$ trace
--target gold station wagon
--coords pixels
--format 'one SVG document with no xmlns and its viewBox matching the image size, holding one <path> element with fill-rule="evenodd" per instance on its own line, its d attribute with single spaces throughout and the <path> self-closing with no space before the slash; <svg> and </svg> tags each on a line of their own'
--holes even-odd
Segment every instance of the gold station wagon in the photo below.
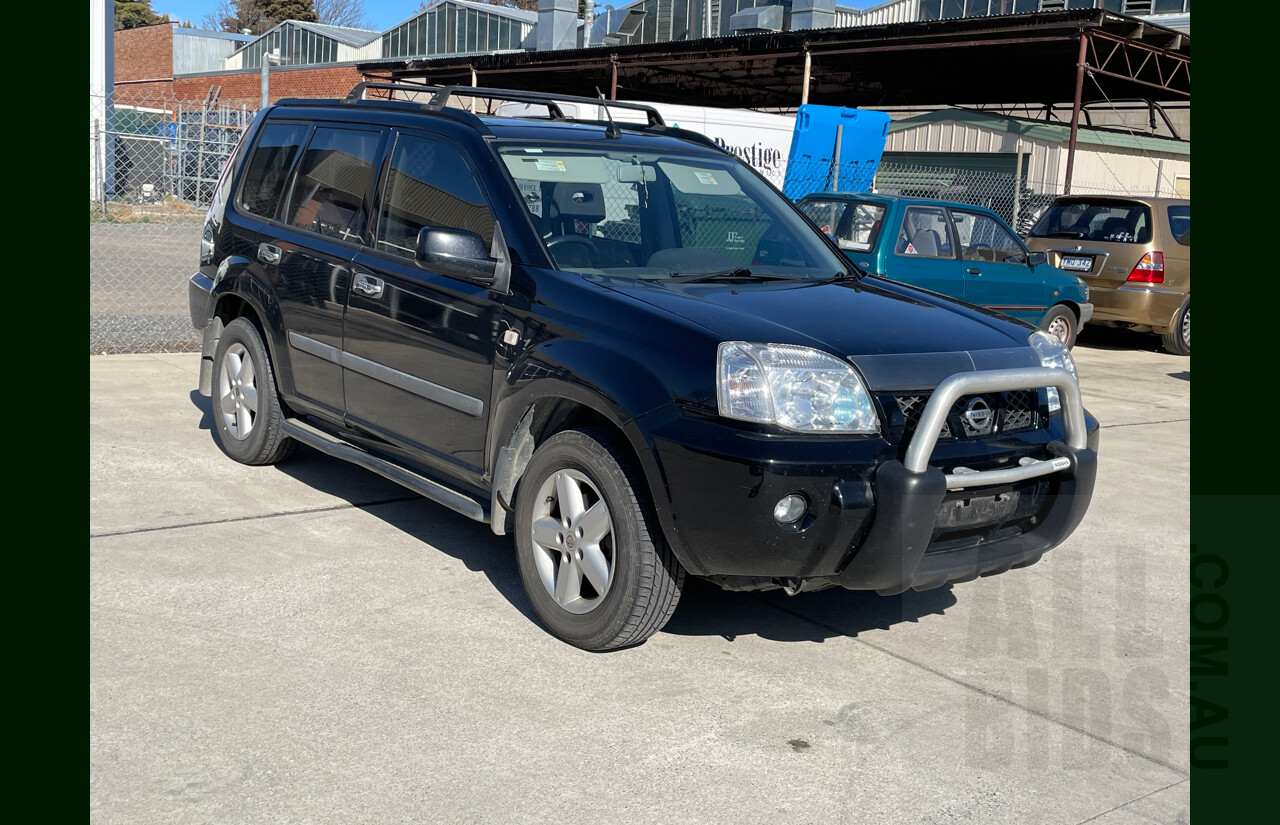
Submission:
<svg viewBox="0 0 1280 825">
<path fill-rule="evenodd" d="M 1167 352 L 1190 356 L 1190 199 L 1084 195 L 1057 197 L 1029 232 L 1027 243 L 1031 250 L 1046 252 L 1050 264 L 1085 279 L 1094 311 L 1090 323 L 1159 334 Z"/>
</svg>

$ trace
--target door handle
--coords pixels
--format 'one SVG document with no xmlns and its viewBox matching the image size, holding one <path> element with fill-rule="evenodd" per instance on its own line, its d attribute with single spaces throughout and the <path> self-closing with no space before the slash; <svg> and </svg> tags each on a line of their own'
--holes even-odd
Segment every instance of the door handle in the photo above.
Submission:
<svg viewBox="0 0 1280 825">
<path fill-rule="evenodd" d="M 968 274 L 976 275 L 980 275 L 980 269 L 976 268 L 967 269 Z"/>
<path fill-rule="evenodd" d="M 381 279 L 361 273 L 355 275 L 352 287 L 353 290 L 371 298 L 379 298 L 383 294 L 384 288 L 384 283 Z"/>
<path fill-rule="evenodd" d="M 260 243 L 257 254 L 260 261 L 265 264 L 277 264 L 281 261 L 282 254 L 281 250 L 276 246 L 266 243 Z"/>
</svg>

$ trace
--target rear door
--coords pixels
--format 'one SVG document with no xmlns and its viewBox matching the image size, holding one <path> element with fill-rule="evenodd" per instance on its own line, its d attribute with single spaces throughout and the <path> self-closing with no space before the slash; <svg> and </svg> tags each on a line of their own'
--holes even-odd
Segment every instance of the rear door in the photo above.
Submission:
<svg viewBox="0 0 1280 825">
<path fill-rule="evenodd" d="M 897 226 L 886 228 L 891 234 L 883 238 L 885 276 L 893 280 L 958 298 L 963 297 L 964 285 L 961 262 L 957 257 L 953 226 L 945 207 L 930 205 L 910 205 L 903 210 Z"/>
<path fill-rule="evenodd" d="M 273 273 L 296 393 L 340 417 L 344 408 L 340 355 L 343 344 L 343 319 L 350 282 L 350 262 L 367 236 L 376 161 L 381 152 L 386 131 L 374 128 L 316 125 L 298 163 L 277 220 L 267 224 L 259 255 L 277 259 Z"/>
<path fill-rule="evenodd" d="M 1026 249 L 1007 226 L 990 214 L 976 210 L 953 208 L 951 212 L 964 273 L 963 297 L 966 301 L 999 311 L 1034 325 L 1038 324 L 1050 304 L 1043 279 L 1035 275 L 1028 263 Z"/>
<path fill-rule="evenodd" d="M 448 227 L 475 232 L 491 246 L 495 220 L 475 168 L 463 150 L 442 135 L 406 131 L 396 135 L 382 184 L 372 245 L 356 255 L 345 326 L 344 382 L 348 421 L 401 446 L 412 449 L 448 472 L 477 480 L 481 475 L 493 374 L 493 363 L 502 303 L 488 288 L 431 271 L 415 263 L 416 238 L 423 227 Z"/>
</svg>

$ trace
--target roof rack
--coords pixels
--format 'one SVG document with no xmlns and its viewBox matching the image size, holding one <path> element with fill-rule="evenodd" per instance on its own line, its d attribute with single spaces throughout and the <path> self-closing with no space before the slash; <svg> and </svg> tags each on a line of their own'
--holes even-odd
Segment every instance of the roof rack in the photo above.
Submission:
<svg viewBox="0 0 1280 825">
<path fill-rule="evenodd" d="M 439 111 L 445 108 L 450 97 L 456 96 L 539 104 L 546 106 L 552 120 L 569 121 L 559 106 L 558 102 L 568 102 L 589 105 L 627 109 L 646 113 L 649 128 L 665 128 L 666 124 L 661 115 L 654 107 L 643 104 L 592 98 L 580 96 L 554 95 L 543 93 L 481 87 L 451 85 L 447 86 L 431 86 L 401 83 L 373 82 L 360 82 L 345 97 L 343 103 L 355 103 L 363 101 L 365 90 L 374 89 L 420 93 L 432 93 L 432 99 L 420 105 L 427 111 Z"/>
</svg>

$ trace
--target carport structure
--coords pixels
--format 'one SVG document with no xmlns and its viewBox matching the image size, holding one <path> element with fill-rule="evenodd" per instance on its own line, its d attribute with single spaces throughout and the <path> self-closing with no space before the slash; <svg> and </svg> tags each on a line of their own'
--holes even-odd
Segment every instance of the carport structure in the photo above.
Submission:
<svg viewBox="0 0 1280 825">
<path fill-rule="evenodd" d="M 804 103 L 867 107 L 976 106 L 1057 118 L 1056 108 L 1071 103 L 1071 144 L 1066 181 L 1069 192 L 1076 127 L 1089 102 L 1151 101 L 1190 103 L 1190 45 L 1188 35 L 1100 8 L 1059 11 L 833 29 L 816 29 L 585 49 L 448 56 L 444 58 L 375 61 L 358 65 L 367 79 L 440 85 L 483 86 L 589 96 L 602 93 L 613 99 L 632 99 L 729 108 L 790 109 Z M 1173 129 L 1154 106 L 1150 116 L 1151 132 Z"/>
</svg>

